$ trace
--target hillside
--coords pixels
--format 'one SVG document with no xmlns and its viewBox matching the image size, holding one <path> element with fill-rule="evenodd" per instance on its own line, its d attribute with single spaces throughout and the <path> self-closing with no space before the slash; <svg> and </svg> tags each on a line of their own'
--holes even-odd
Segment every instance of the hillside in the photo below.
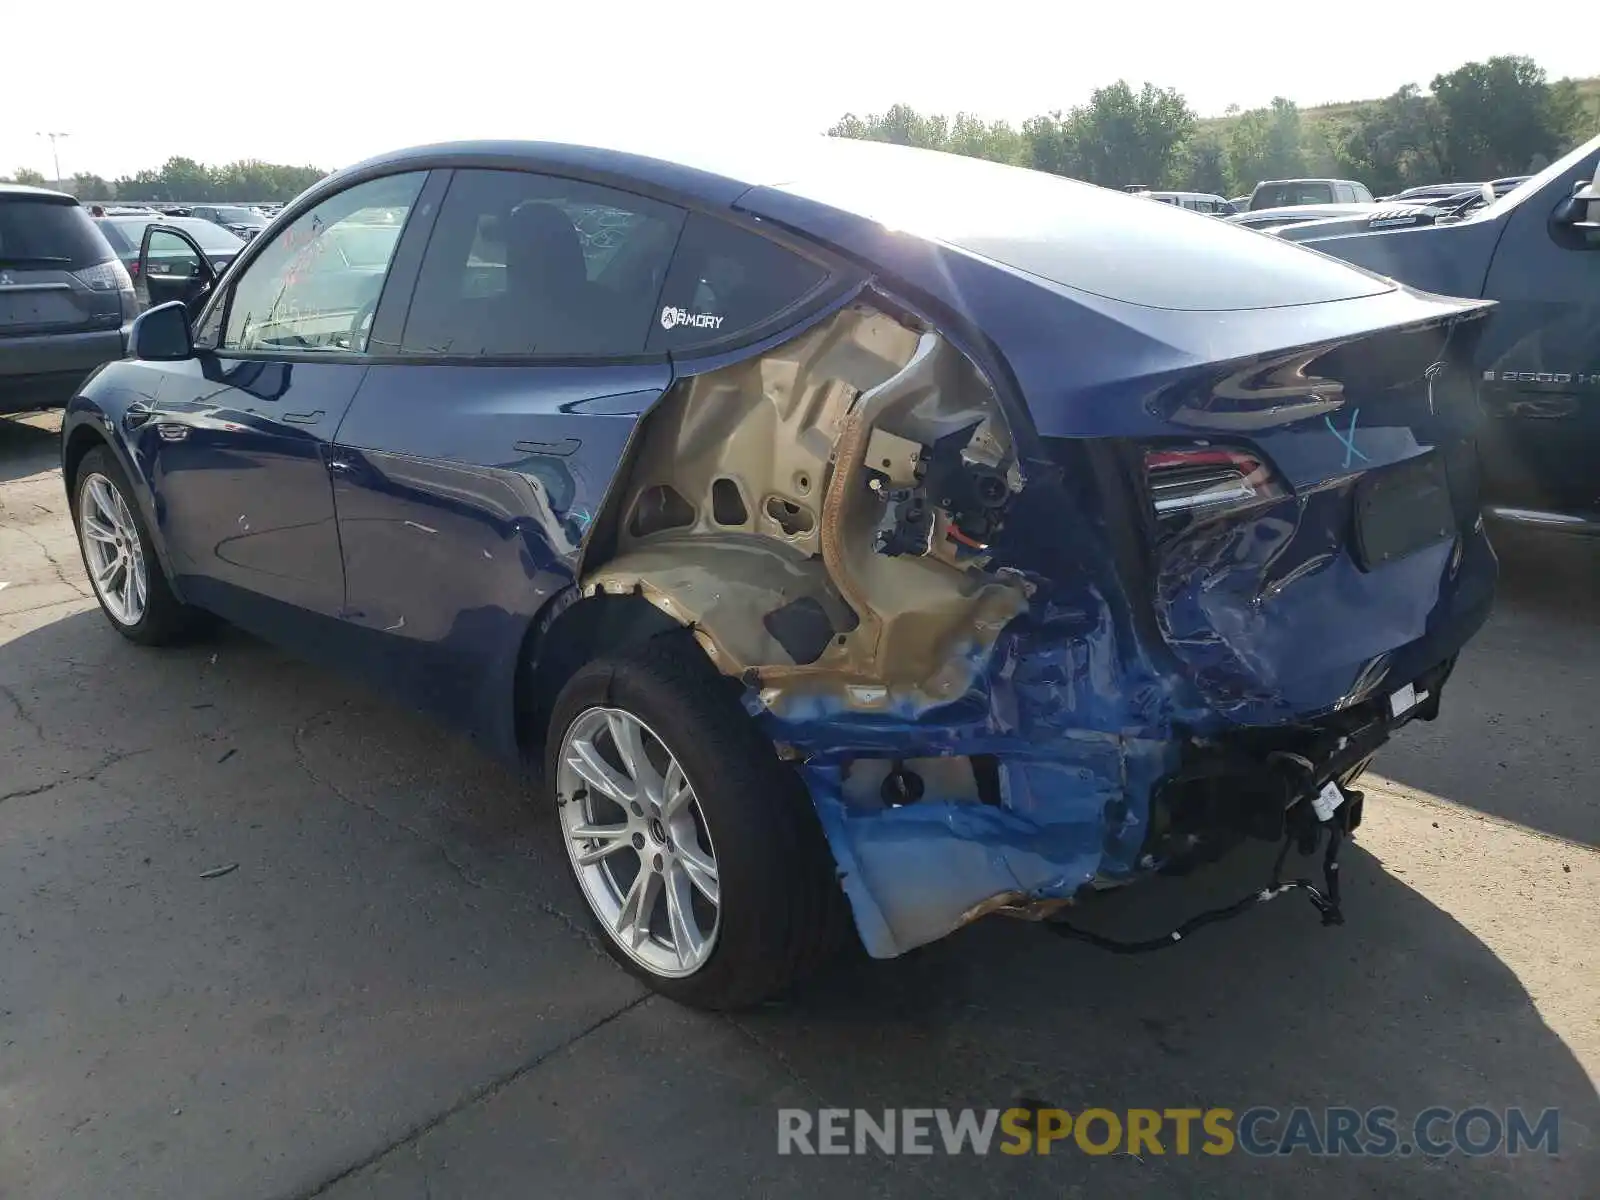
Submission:
<svg viewBox="0 0 1600 1200">
<path fill-rule="evenodd" d="M 1587 128 L 1590 136 L 1600 132 L 1600 76 L 1574 80 L 1590 118 Z M 1344 101 L 1300 108 L 1303 119 L 1314 121 L 1348 116 L 1363 105 L 1375 102 L 1376 98 L 1372 100 Z M 1212 129 L 1224 134 L 1237 118 L 1234 114 L 1201 118 L 1198 123 L 1198 129 Z"/>
</svg>

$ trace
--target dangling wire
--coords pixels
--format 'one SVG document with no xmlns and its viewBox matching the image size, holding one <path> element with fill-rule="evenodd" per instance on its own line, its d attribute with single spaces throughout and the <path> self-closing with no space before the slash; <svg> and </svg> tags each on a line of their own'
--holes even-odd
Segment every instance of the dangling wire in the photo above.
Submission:
<svg viewBox="0 0 1600 1200">
<path fill-rule="evenodd" d="M 1343 925 L 1344 919 L 1340 905 L 1338 852 L 1343 839 L 1343 831 L 1338 821 L 1328 822 L 1329 840 L 1323 859 L 1324 889 L 1319 889 L 1310 879 L 1300 878 L 1283 881 L 1280 875 L 1294 836 L 1286 836 L 1275 859 L 1268 886 L 1229 905 L 1197 914 L 1166 935 L 1137 941 L 1122 941 L 1105 937 L 1060 921 L 1052 921 L 1046 926 L 1059 936 L 1088 943 L 1108 952 L 1119 954 L 1147 953 L 1173 946 L 1202 927 L 1235 917 L 1290 891 L 1303 890 L 1321 915 L 1323 926 Z"/>
</svg>

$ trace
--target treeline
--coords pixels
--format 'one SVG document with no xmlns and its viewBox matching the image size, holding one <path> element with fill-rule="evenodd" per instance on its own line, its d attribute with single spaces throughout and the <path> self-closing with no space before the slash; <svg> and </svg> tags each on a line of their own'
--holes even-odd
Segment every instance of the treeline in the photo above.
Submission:
<svg viewBox="0 0 1600 1200">
<path fill-rule="evenodd" d="M 1087 104 L 1030 118 L 1017 127 L 1005 121 L 986 122 L 968 114 L 924 115 L 902 104 L 864 117 L 849 113 L 828 130 L 830 135 L 920 146 L 1026 166 L 1113 187 L 1136 184 L 1230 196 L 1247 192 L 1262 179 L 1328 176 L 1359 179 L 1380 196 L 1416 184 L 1458 180 L 1479 181 L 1536 171 L 1600 128 L 1583 86 L 1574 80 L 1549 81 L 1543 68 L 1527 57 L 1503 56 L 1470 63 L 1433 78 L 1428 92 L 1411 83 L 1384 99 L 1303 111 L 1293 102 L 1279 97 L 1266 107 L 1201 121 L 1180 92 L 1146 83 L 1137 91 L 1123 80 L 1094 91 Z"/>
<path fill-rule="evenodd" d="M 216 167 L 177 155 L 168 159 L 159 170 L 145 170 L 110 181 L 95 174 L 81 173 L 54 183 L 39 172 L 20 168 L 13 177 L 16 182 L 42 186 L 53 186 L 77 196 L 80 200 L 256 202 L 288 201 L 327 173 L 315 167 L 273 164 L 254 160 L 241 160 Z"/>
</svg>

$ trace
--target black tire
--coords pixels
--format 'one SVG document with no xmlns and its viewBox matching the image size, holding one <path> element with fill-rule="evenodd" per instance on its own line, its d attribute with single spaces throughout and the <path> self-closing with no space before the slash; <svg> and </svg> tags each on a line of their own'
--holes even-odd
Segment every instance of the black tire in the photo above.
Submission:
<svg viewBox="0 0 1600 1200">
<path fill-rule="evenodd" d="M 93 587 L 92 571 L 81 525 L 83 491 L 92 477 L 104 477 L 118 493 L 126 505 L 139 538 L 147 579 L 147 596 L 143 614 L 137 622 L 127 624 L 114 615 L 96 590 L 102 613 L 116 631 L 135 643 L 154 647 L 178 642 L 204 625 L 204 614 L 180 602 L 171 590 L 134 493 L 120 464 L 107 446 L 98 446 L 86 453 L 79 464 L 72 501 L 72 516 L 81 556 Z"/>
<path fill-rule="evenodd" d="M 571 798 L 560 795 L 560 759 L 565 734 L 579 716 L 596 706 L 623 709 L 645 723 L 679 762 L 694 792 L 715 850 L 720 893 L 718 935 L 707 960 L 689 976 L 659 975 L 630 957 L 594 909 L 568 857 L 569 874 L 603 946 L 621 966 L 656 991 L 691 1007 L 722 1011 L 744 1008 L 781 995 L 832 957 L 849 934 L 848 907 L 836 878 L 834 863 L 808 794 L 796 772 L 781 760 L 689 634 L 660 635 L 625 655 L 591 661 L 568 680 L 553 707 L 546 743 L 545 784 L 565 853 L 565 833 L 557 812 Z"/>
</svg>

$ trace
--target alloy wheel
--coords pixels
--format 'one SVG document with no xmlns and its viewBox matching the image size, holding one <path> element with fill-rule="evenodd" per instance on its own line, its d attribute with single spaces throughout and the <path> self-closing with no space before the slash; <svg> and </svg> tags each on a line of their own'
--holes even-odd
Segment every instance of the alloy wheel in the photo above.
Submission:
<svg viewBox="0 0 1600 1200">
<path fill-rule="evenodd" d="M 98 598 L 115 621 L 124 626 L 136 626 L 144 616 L 148 602 L 148 576 L 141 538 L 132 514 L 119 489 L 104 475 L 90 474 L 79 489 L 79 534 L 89 575 Z"/>
<path fill-rule="evenodd" d="M 717 859 L 705 818 L 693 788 L 674 754 L 650 727 L 623 708 L 590 707 L 569 724 L 560 747 L 556 795 L 564 839 L 578 881 L 590 906 L 618 946 L 633 960 L 653 974 L 674 979 L 692 974 L 705 964 L 715 946 L 721 914 Z"/>
</svg>

